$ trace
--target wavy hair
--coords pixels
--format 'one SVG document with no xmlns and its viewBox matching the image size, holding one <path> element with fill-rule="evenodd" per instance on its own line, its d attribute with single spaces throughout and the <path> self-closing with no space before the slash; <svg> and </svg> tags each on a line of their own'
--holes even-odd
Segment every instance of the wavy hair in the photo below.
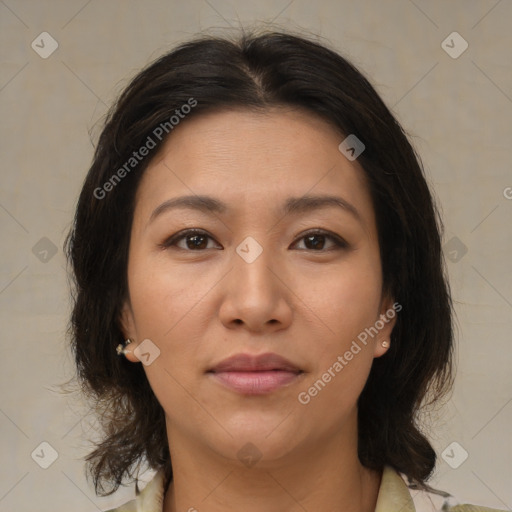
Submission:
<svg viewBox="0 0 512 512">
<path fill-rule="evenodd" d="M 127 260 L 136 189 L 151 158 L 143 159 L 105 194 L 98 192 L 160 126 L 193 97 L 197 103 L 186 118 L 217 109 L 242 108 L 260 111 L 281 106 L 299 108 L 321 118 L 345 135 L 356 134 L 366 147 L 358 160 L 365 174 L 375 209 L 383 276 L 383 289 L 403 307 L 393 330 L 390 350 L 375 361 L 358 403 L 358 451 L 361 464 L 377 470 L 388 464 L 423 485 L 435 467 L 436 454 L 419 426 L 418 415 L 422 404 L 436 402 L 452 385 L 452 306 L 441 248 L 442 224 L 420 162 L 401 126 L 362 73 L 329 46 L 285 32 L 246 33 L 229 38 L 204 35 L 184 43 L 153 62 L 132 79 L 108 114 L 77 204 L 74 222 L 65 245 L 74 280 L 72 317 L 69 331 L 80 385 L 98 413 L 104 434 L 87 459 L 97 494 L 109 495 L 129 478 L 134 478 L 142 463 L 173 478 L 163 410 L 152 391 L 141 365 L 133 365 L 117 355 L 115 347 L 124 341 L 119 322 L 121 307 L 127 296 Z M 166 142 L 155 138 L 154 154 Z"/>
</svg>

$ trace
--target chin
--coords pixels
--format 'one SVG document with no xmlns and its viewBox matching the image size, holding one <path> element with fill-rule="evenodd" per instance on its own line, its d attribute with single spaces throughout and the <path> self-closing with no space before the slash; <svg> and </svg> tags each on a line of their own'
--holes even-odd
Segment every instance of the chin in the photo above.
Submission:
<svg viewBox="0 0 512 512">
<path fill-rule="evenodd" d="M 257 459 L 264 463 L 281 459 L 290 453 L 301 443 L 300 434 L 297 428 L 296 421 L 287 421 L 291 418 L 286 419 L 287 413 L 264 414 L 260 413 L 238 414 L 228 422 L 224 423 L 226 429 L 232 436 L 226 434 L 212 442 L 212 448 L 228 459 L 237 459 L 243 463 L 247 458 L 253 461 Z"/>
</svg>

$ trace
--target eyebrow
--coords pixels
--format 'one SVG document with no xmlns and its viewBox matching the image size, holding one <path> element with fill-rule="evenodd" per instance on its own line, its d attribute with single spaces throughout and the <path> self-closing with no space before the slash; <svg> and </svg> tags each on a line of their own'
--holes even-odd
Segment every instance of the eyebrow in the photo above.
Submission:
<svg viewBox="0 0 512 512">
<path fill-rule="evenodd" d="M 340 208 L 352 215 L 355 219 L 364 224 L 362 217 L 356 207 L 344 199 L 338 196 L 326 195 L 311 195 L 295 198 L 287 198 L 281 211 L 283 215 L 302 213 L 306 213 L 320 208 L 335 207 Z M 221 201 L 210 196 L 202 195 L 188 195 L 167 200 L 158 206 L 152 213 L 149 220 L 151 222 L 164 213 L 174 209 L 191 209 L 203 212 L 207 214 L 220 214 L 225 213 L 229 209 L 227 205 Z"/>
</svg>

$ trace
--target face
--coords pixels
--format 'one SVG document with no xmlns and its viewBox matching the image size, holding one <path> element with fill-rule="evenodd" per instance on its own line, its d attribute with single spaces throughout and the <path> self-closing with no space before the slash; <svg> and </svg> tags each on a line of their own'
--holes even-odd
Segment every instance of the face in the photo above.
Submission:
<svg viewBox="0 0 512 512">
<path fill-rule="evenodd" d="M 232 460 L 246 443 L 252 442 L 268 461 L 305 449 L 317 449 L 343 432 L 355 432 L 357 402 L 375 358 L 385 354 L 381 342 L 389 339 L 394 320 L 393 299 L 382 296 L 382 277 L 374 209 L 362 170 L 357 161 L 350 162 L 337 148 L 344 137 L 323 121 L 305 112 L 280 109 L 262 113 L 231 111 L 203 114 L 181 123 L 143 175 L 137 194 L 130 244 L 128 271 L 129 295 L 122 316 L 123 334 L 141 344 L 140 352 L 128 356 L 135 364 L 141 361 L 153 390 L 165 412 L 170 442 L 181 439 Z"/>
</svg>

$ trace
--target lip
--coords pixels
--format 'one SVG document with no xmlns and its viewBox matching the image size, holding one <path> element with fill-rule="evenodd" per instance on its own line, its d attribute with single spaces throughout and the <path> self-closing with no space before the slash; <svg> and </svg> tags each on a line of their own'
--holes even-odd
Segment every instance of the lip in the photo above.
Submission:
<svg viewBox="0 0 512 512">
<path fill-rule="evenodd" d="M 301 369 L 283 357 L 273 353 L 268 353 L 256 356 L 248 354 L 238 354 L 221 361 L 207 372 L 211 377 L 225 386 L 241 394 L 254 395 L 271 393 L 293 382 L 303 373 Z"/>
<path fill-rule="evenodd" d="M 209 371 L 214 373 L 223 372 L 260 372 L 278 370 L 299 373 L 301 369 L 283 357 L 273 353 L 267 353 L 259 355 L 254 355 L 243 353 L 229 357 L 212 367 Z"/>
</svg>

